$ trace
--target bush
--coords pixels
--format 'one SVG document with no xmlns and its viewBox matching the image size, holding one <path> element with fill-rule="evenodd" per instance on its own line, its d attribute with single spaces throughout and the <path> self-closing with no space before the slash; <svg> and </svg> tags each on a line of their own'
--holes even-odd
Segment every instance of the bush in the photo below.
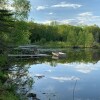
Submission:
<svg viewBox="0 0 100 100">
<path fill-rule="evenodd" d="M 43 44 L 47 42 L 45 38 L 42 38 L 40 41 L 41 44 Z"/>
<path fill-rule="evenodd" d="M 100 44 L 98 43 L 96 43 L 94 42 L 92 47 L 96 49 L 100 48 Z"/>
<path fill-rule="evenodd" d="M 0 57 L 0 67 L 4 66 L 5 65 L 7 61 L 7 57 L 1 54 Z"/>
</svg>

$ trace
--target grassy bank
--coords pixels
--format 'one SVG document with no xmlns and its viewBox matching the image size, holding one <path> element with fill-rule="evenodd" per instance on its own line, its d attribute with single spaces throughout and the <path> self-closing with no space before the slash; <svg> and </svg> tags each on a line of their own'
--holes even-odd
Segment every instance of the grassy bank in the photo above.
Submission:
<svg viewBox="0 0 100 100">
<path fill-rule="evenodd" d="M 82 48 L 100 48 L 100 44 L 94 43 L 96 44 L 90 45 L 74 45 L 67 42 L 51 42 L 53 41 L 49 42 L 40 42 L 42 41 L 34 43 L 35 45 L 39 45 L 43 47 L 44 48 L 79 48 L 77 47 Z"/>
</svg>

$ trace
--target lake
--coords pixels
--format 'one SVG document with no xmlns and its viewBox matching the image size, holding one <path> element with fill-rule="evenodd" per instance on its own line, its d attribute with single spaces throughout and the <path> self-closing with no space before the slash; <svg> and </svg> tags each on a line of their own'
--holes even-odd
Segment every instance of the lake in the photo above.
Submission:
<svg viewBox="0 0 100 100">
<path fill-rule="evenodd" d="M 52 57 L 44 58 L 30 59 L 24 60 L 18 59 L 11 62 L 11 66 L 12 66 L 10 70 L 11 70 L 9 74 L 10 78 L 18 85 L 17 90 L 18 92 L 26 95 L 29 93 L 35 93 L 37 98 L 41 100 L 100 100 L 100 57 L 100 50 L 92 49 L 77 49 L 75 50 L 71 49 L 67 49 L 61 51 L 66 52 L 67 56 L 65 59 L 53 59 Z M 49 52 L 45 51 L 45 52 L 50 54 L 50 50 Z M 31 98 L 28 99 L 31 100 Z"/>
</svg>

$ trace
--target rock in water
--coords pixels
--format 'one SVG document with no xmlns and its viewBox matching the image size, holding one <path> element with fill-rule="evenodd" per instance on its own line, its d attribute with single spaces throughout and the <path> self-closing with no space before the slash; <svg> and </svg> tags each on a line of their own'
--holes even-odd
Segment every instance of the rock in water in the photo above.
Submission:
<svg viewBox="0 0 100 100">
<path fill-rule="evenodd" d="M 29 97 L 36 97 L 36 94 L 32 93 L 30 93 L 26 96 Z"/>
</svg>

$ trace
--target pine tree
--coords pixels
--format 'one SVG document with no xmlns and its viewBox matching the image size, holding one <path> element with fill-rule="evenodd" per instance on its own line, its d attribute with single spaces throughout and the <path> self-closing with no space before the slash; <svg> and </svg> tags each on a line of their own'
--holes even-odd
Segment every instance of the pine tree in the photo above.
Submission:
<svg viewBox="0 0 100 100">
<path fill-rule="evenodd" d="M 14 20 L 13 22 L 12 17 L 13 14 L 9 11 L 4 9 L 0 9 L 0 53 L 2 53 L 7 46 L 7 44 L 9 40 L 10 33 L 14 25 L 13 24 Z"/>
</svg>

